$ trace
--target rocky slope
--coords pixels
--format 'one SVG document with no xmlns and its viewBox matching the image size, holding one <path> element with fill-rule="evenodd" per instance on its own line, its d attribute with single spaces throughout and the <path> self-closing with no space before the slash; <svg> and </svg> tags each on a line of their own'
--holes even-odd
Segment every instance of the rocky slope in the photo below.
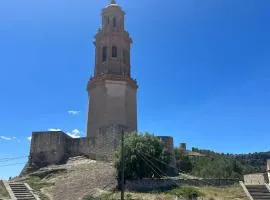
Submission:
<svg viewBox="0 0 270 200">
<path fill-rule="evenodd" d="M 63 199 L 68 200 L 81 199 L 87 195 L 98 195 L 101 190 L 107 190 L 116 188 L 115 170 L 113 167 L 112 163 L 101 162 L 88 159 L 81 157 L 70 158 L 67 164 L 54 166 L 45 167 L 40 169 L 36 171 L 15 179 L 14 181 L 21 181 L 26 182 L 35 190 L 42 200 L 61 200 Z"/>
</svg>

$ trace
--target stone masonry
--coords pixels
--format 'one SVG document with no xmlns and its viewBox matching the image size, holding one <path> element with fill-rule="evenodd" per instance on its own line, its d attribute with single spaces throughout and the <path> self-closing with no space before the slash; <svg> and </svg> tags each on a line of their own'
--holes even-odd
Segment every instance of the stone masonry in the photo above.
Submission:
<svg viewBox="0 0 270 200">
<path fill-rule="evenodd" d="M 89 96 L 89 102 L 87 126 L 87 137 L 93 137 L 100 133 L 100 127 L 106 126 L 110 124 L 120 124 L 126 127 L 127 132 L 137 131 L 137 103 L 136 99 L 138 84 L 131 76 L 130 52 L 131 48 L 132 40 L 129 34 L 125 29 L 125 14 L 121 7 L 113 1 L 102 10 L 102 26 L 95 36 L 94 46 L 95 44 L 95 65 L 94 76 L 88 81 L 87 89 Z"/>
<path fill-rule="evenodd" d="M 127 133 L 137 130 L 137 90 L 138 86 L 136 80 L 131 77 L 130 53 L 132 40 L 125 28 L 125 21 L 124 19 L 125 13 L 119 5 L 115 1 L 111 1 L 108 6 L 103 9 L 101 14 L 102 20 L 102 27 L 98 29 L 94 42 L 95 48 L 95 59 L 94 76 L 89 79 L 87 86 L 88 98 L 89 102 L 88 106 L 87 131 L 87 136 L 82 138 L 73 138 L 61 131 L 53 131 L 33 132 L 29 160 L 31 166 L 41 167 L 51 164 L 57 164 L 65 162 L 70 157 L 83 155 L 93 159 L 102 160 L 111 160 L 115 149 L 119 145 L 122 132 Z M 159 137 L 167 150 L 173 155 L 173 137 Z M 173 158 L 171 165 L 175 166 L 175 161 Z"/>
</svg>

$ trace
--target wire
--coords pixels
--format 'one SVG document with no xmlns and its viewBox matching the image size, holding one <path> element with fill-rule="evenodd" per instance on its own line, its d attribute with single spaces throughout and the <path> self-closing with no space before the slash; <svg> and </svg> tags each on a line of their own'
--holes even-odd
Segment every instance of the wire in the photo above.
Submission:
<svg viewBox="0 0 270 200">
<path fill-rule="evenodd" d="M 160 178 L 162 177 L 152 166 L 148 164 L 146 160 L 139 154 L 141 153 L 138 154 L 141 159 L 155 172 Z"/>
<path fill-rule="evenodd" d="M 0 158 L 0 162 L 6 162 L 7 161 L 20 159 L 28 157 L 29 156 L 19 156 L 17 157 L 12 157 Z"/>
<path fill-rule="evenodd" d="M 150 157 L 163 164 L 177 170 L 178 172 L 178 168 L 177 167 L 167 163 L 158 159 L 157 158 L 150 155 L 144 152 L 140 152 L 143 154 L 148 156 L 149 157 Z"/>
<path fill-rule="evenodd" d="M 27 163 L 12 163 L 14 164 L 1 165 L 0 166 L 1 167 L 13 166 L 18 165 L 22 165 Z"/>
<path fill-rule="evenodd" d="M 164 172 L 161 172 L 163 171 L 159 169 L 152 161 L 142 154 L 140 153 L 142 152 L 139 152 L 143 157 L 157 169 L 164 177 L 168 177 L 167 176 Z M 162 176 L 161 175 L 161 177 L 162 177 Z"/>
</svg>

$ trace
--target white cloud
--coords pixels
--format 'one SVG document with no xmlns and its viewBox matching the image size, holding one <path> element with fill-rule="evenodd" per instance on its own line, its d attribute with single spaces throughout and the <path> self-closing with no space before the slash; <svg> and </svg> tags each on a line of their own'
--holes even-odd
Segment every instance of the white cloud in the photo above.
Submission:
<svg viewBox="0 0 270 200">
<path fill-rule="evenodd" d="M 68 113 L 72 115 L 77 115 L 81 112 L 79 111 L 73 110 L 69 110 Z"/>
<path fill-rule="evenodd" d="M 75 129 L 71 131 L 73 132 L 69 133 L 70 132 L 67 133 L 70 137 L 75 138 L 80 138 L 80 135 L 78 134 L 82 133 L 77 129 Z"/>
<path fill-rule="evenodd" d="M 10 141 L 11 139 L 12 141 L 12 138 L 4 136 L 0 136 L 1 139 Z"/>
<path fill-rule="evenodd" d="M 50 131 L 56 131 L 54 132 L 58 131 L 61 131 L 61 129 L 56 129 L 58 128 L 54 129 L 56 128 L 51 128 L 47 130 Z"/>
<path fill-rule="evenodd" d="M 32 137 L 30 136 L 26 138 L 28 139 L 27 140 L 31 141 L 32 139 Z"/>
</svg>

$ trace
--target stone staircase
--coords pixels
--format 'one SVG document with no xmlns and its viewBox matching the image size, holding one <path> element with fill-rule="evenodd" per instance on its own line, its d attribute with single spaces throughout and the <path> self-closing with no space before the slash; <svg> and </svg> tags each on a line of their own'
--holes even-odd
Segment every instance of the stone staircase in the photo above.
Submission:
<svg viewBox="0 0 270 200">
<path fill-rule="evenodd" d="M 17 200 L 36 200 L 36 199 L 26 186 L 24 183 L 9 183 L 9 185 L 13 193 Z"/>
<path fill-rule="evenodd" d="M 250 195 L 253 199 L 254 200 L 270 200 L 270 192 L 266 186 L 264 185 L 246 185 L 246 188 Z"/>
</svg>

